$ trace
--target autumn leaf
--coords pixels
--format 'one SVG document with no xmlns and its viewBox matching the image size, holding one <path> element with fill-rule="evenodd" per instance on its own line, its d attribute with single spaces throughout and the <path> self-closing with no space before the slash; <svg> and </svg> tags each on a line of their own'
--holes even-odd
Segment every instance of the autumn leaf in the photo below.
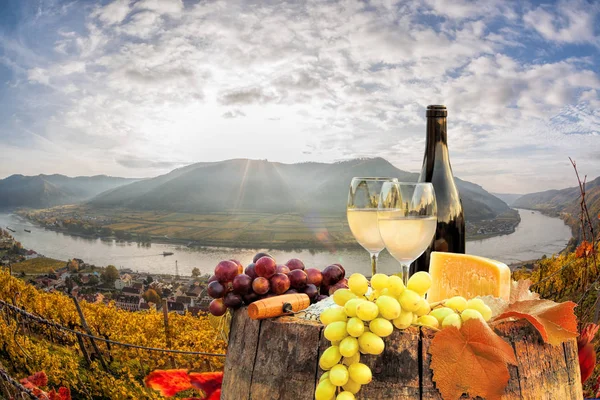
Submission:
<svg viewBox="0 0 600 400">
<path fill-rule="evenodd" d="M 39 387 L 45 387 L 48 383 L 48 379 L 46 374 L 44 371 L 40 371 L 22 380 L 21 379 L 21 383 L 26 383 L 23 381 L 27 381 L 29 382 L 33 385 Z"/>
<path fill-rule="evenodd" d="M 196 388 L 200 389 L 205 393 L 209 400 L 215 399 L 219 400 L 220 396 L 221 389 L 223 377 L 223 372 L 208 372 L 204 373 L 190 373 L 189 375 L 192 385 Z M 215 394 L 218 392 L 218 395 Z"/>
<path fill-rule="evenodd" d="M 65 387 L 60 387 L 58 393 L 53 390 L 52 391 L 48 393 L 49 400 L 71 400 L 71 394 L 69 389 Z"/>
<path fill-rule="evenodd" d="M 531 291 L 530 288 L 533 282 L 529 279 L 526 279 L 517 281 L 513 280 L 511 283 L 511 290 L 510 294 L 509 305 L 518 301 L 532 300 L 536 300 L 540 298 L 539 294 Z"/>
<path fill-rule="evenodd" d="M 160 392 L 164 397 L 171 397 L 178 393 L 178 392 L 192 388 L 190 377 L 186 369 L 174 369 L 172 370 L 156 370 L 150 373 L 145 379 L 146 386 Z"/>
<path fill-rule="evenodd" d="M 576 257 L 581 258 L 582 258 L 586 257 L 590 255 L 594 252 L 594 248 L 592 243 L 586 241 L 582 241 L 575 251 Z"/>
<path fill-rule="evenodd" d="M 431 357 L 431 368 L 433 372 L 433 379 L 444 399 L 459 399 L 464 392 L 473 397 L 479 396 L 489 400 L 500 399 L 502 395 L 510 377 L 507 364 L 516 364 L 516 359 L 512 346 L 500 337 L 485 323 L 477 319 L 472 319 L 465 322 L 460 330 L 454 327 L 448 327 L 437 333 L 431 343 L 429 350 Z"/>
<path fill-rule="evenodd" d="M 523 318 L 529 321 L 539 332 L 545 342 L 554 345 L 558 345 L 570 338 L 577 337 L 577 320 L 574 311 L 576 303 L 570 301 L 561 303 L 556 303 L 550 300 L 528 300 L 517 302 L 509 305 L 505 311 L 494 319 L 496 321 L 512 317 L 520 319 Z"/>
<path fill-rule="evenodd" d="M 581 381 L 583 385 L 592 375 L 596 364 L 596 353 L 594 347 L 591 343 L 599 327 L 594 324 L 589 324 L 581 331 L 578 341 L 578 356 L 581 375 Z"/>
</svg>

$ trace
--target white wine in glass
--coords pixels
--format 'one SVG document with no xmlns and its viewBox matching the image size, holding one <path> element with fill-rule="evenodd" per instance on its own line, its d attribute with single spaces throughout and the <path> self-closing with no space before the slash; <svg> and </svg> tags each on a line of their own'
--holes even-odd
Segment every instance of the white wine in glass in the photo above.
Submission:
<svg viewBox="0 0 600 400">
<path fill-rule="evenodd" d="M 397 180 L 394 178 L 368 178 L 354 177 L 351 182 L 347 206 L 347 217 L 349 226 L 352 233 L 359 244 L 369 252 L 371 259 L 371 274 L 376 274 L 378 254 L 386 247 L 381 237 L 378 224 L 377 210 L 381 188 L 384 182 L 391 182 Z"/>
<path fill-rule="evenodd" d="M 378 210 L 378 225 L 381 237 L 389 253 L 401 264 L 403 281 L 407 283 L 409 275 L 409 265 L 421 255 L 428 247 L 435 233 L 437 225 L 437 208 L 433 186 L 429 183 L 412 183 L 390 182 L 382 185 Z"/>
</svg>

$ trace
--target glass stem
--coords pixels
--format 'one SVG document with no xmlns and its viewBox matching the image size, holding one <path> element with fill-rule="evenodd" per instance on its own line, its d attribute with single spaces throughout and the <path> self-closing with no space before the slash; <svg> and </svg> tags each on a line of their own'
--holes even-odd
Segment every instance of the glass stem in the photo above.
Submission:
<svg viewBox="0 0 600 400">
<path fill-rule="evenodd" d="M 377 266 L 378 254 L 380 253 L 371 253 L 371 265 L 372 273 L 371 277 L 377 273 Z"/>
<path fill-rule="evenodd" d="M 409 276 L 409 265 L 407 264 L 401 264 L 402 272 L 402 277 L 404 285 L 406 286 L 408 282 Z"/>
</svg>

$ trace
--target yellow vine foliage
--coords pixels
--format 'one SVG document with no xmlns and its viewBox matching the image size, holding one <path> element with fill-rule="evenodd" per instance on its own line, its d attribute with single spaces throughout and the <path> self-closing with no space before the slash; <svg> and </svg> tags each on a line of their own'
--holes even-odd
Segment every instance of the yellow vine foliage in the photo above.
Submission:
<svg viewBox="0 0 600 400">
<path fill-rule="evenodd" d="M 105 360 L 109 365 L 110 373 L 104 371 L 98 361 L 94 360 L 91 368 L 87 366 L 81 352 L 75 335 L 34 323 L 27 324 L 27 319 L 20 319 L 21 324 L 4 311 L 0 313 L 0 359 L 19 376 L 26 376 L 42 370 L 46 372 L 50 386 L 65 386 L 70 388 L 76 399 L 163 399 L 158 393 L 144 387 L 143 379 L 151 370 L 172 368 L 169 354 L 115 346 L 108 348 L 106 343 L 97 342 Z M 162 312 L 151 311 L 134 313 L 118 309 L 112 304 L 90 304 L 84 301 L 80 303 L 88 324 L 94 335 L 117 341 L 149 347 L 166 348 L 166 338 Z M 18 293 L 16 305 L 44 318 L 68 327 L 80 327 L 80 320 L 72 300 L 64 294 L 43 292 L 10 275 L 7 271 L 0 271 L 0 298 L 10 304 Z M 216 330 L 211 327 L 207 315 L 203 314 L 198 317 L 169 313 L 169 326 L 173 349 L 214 353 L 225 353 L 226 344 Z M 225 358 L 172 354 L 178 367 L 202 372 L 223 370 Z M 92 356 L 93 350 L 85 339 L 88 351 Z"/>
</svg>

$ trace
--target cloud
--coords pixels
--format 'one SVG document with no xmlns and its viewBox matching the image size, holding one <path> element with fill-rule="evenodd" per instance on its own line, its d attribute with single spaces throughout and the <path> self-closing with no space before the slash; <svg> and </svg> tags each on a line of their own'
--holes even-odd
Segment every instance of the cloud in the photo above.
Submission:
<svg viewBox="0 0 600 400">
<path fill-rule="evenodd" d="M 117 24 L 123 21 L 127 16 L 131 10 L 130 6 L 131 0 L 115 0 L 111 2 L 104 6 L 97 7 L 95 11 L 91 13 L 91 18 L 96 18 L 100 21 L 108 25 L 112 25 Z"/>
<path fill-rule="evenodd" d="M 228 119 L 247 116 L 246 115 L 243 111 L 236 109 L 233 110 L 225 112 L 227 113 L 222 114 L 222 117 Z"/>
<path fill-rule="evenodd" d="M 247 88 L 235 90 L 222 94 L 220 98 L 220 102 L 225 105 L 241 105 L 258 103 L 262 104 L 274 101 L 278 98 L 275 95 L 266 93 L 261 87 L 253 87 L 251 88 Z"/>
</svg>

